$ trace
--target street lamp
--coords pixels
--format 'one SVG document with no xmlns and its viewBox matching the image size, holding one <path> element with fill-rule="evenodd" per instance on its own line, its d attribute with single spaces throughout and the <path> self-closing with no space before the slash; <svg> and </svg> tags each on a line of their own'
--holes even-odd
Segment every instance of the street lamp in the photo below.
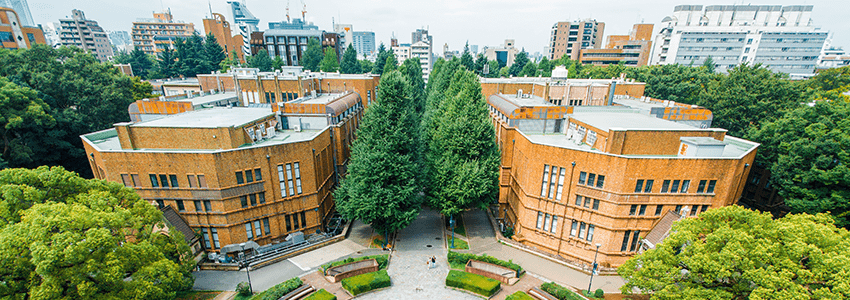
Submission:
<svg viewBox="0 0 850 300">
<path fill-rule="evenodd" d="M 241 248 L 242 252 L 241 251 L 240 256 L 242 256 L 242 265 L 246 270 L 249 285 L 249 289 L 252 295 L 253 291 L 250 276 L 249 264 L 247 261 L 247 257 L 246 257 L 244 252 L 246 244 L 245 242 L 238 244 Z"/>
<path fill-rule="evenodd" d="M 597 243 L 596 245 L 595 243 L 596 249 L 596 251 L 592 267 L 590 279 L 587 291 L 587 295 L 591 293 L 591 288 L 593 276 L 596 271 L 597 267 L 597 262 L 598 251 L 601 246 L 601 244 Z"/>
</svg>

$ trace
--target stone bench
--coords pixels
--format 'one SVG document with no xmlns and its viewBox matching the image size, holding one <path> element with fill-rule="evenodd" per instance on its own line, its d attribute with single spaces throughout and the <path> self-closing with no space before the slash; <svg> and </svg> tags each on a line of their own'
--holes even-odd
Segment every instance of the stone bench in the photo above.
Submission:
<svg viewBox="0 0 850 300">
<path fill-rule="evenodd" d="M 375 259 L 368 259 L 366 260 L 357 261 L 329 268 L 325 272 L 325 276 L 327 280 L 333 283 L 339 282 L 343 279 L 367 273 L 379 271 L 379 265 Z"/>
<path fill-rule="evenodd" d="M 548 293 L 536 287 L 533 287 L 527 291 L 527 294 L 539 300 L 559 300 L 559 299 Z"/>
<path fill-rule="evenodd" d="M 466 272 L 479 275 L 500 281 L 505 284 L 512 285 L 516 283 L 519 279 L 515 270 L 497 265 L 476 260 L 469 260 L 466 265 L 465 270 Z"/>
<path fill-rule="evenodd" d="M 315 291 L 315 288 L 308 284 L 305 284 L 287 294 L 278 299 L 281 300 L 296 300 L 301 298 Z"/>
</svg>

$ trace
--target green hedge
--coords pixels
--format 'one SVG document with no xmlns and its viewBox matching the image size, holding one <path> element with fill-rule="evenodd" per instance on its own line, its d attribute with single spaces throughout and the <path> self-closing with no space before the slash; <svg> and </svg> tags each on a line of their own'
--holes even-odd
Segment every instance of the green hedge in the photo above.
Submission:
<svg viewBox="0 0 850 300">
<path fill-rule="evenodd" d="M 295 277 L 272 287 L 261 293 L 256 295 L 250 299 L 254 300 L 276 300 L 288 293 L 300 287 L 303 283 L 299 277 Z"/>
<path fill-rule="evenodd" d="M 449 251 L 448 254 L 448 261 L 460 265 L 464 265 L 470 260 L 476 260 L 485 262 L 497 265 L 511 269 L 517 272 L 517 278 L 524 272 L 521 266 L 510 261 L 506 262 L 487 255 L 478 255 L 466 253 L 460 253 Z"/>
<path fill-rule="evenodd" d="M 378 270 L 380 271 L 367 273 L 343 279 L 341 283 L 342 287 L 348 291 L 354 296 L 373 290 L 388 287 L 392 284 L 386 270 Z"/>
<path fill-rule="evenodd" d="M 324 289 L 320 289 L 320 290 L 316 292 L 311 294 L 307 297 L 301 300 L 335 300 L 338 298 L 333 294 L 329 292 L 328 292 Z"/>
<path fill-rule="evenodd" d="M 327 275 L 326 272 L 329 268 L 349 263 L 363 260 L 374 259 L 376 260 L 379 266 L 379 270 L 385 270 L 388 264 L 389 256 L 388 254 L 378 255 L 366 256 L 358 258 L 346 258 L 346 259 L 322 265 L 321 268 L 323 274 Z"/>
<path fill-rule="evenodd" d="M 535 298 L 534 298 L 522 291 L 518 291 L 508 296 L 505 300 L 535 300 Z"/>
<path fill-rule="evenodd" d="M 548 282 L 550 283 L 545 283 L 541 285 L 540 289 L 544 291 L 561 300 L 583 300 L 583 298 L 575 292 L 570 289 L 564 287 L 552 282 Z"/>
<path fill-rule="evenodd" d="M 486 277 L 474 274 L 456 270 L 450 270 L 450 271 L 446 279 L 446 286 L 458 288 L 470 291 L 474 293 L 489 297 L 499 291 L 500 287 L 500 282 Z"/>
</svg>

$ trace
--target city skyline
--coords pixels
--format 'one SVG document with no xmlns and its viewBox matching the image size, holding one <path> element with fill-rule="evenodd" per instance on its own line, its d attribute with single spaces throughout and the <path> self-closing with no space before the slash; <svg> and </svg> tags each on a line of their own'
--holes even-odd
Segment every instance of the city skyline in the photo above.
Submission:
<svg viewBox="0 0 850 300">
<path fill-rule="evenodd" d="M 400 5 L 394 1 L 379 0 L 375 1 L 335 1 L 323 4 L 305 0 L 307 7 L 306 20 L 319 26 L 321 30 L 331 31 L 334 23 L 352 24 L 355 31 L 373 31 L 376 35 L 376 44 L 388 44 L 393 32 L 400 43 L 407 43 L 409 34 L 416 29 L 426 27 L 434 37 L 435 46 L 448 43 L 450 50 L 461 50 L 466 40 L 471 45 L 498 47 L 505 39 L 515 39 L 517 48 L 523 48 L 531 54 L 539 51 L 542 55 L 553 23 L 560 21 L 569 21 L 593 18 L 606 24 L 605 36 L 627 34 L 635 23 L 655 23 L 657 32 L 664 17 L 672 14 L 675 5 L 684 4 L 680 1 L 659 0 L 649 3 L 617 3 L 616 8 L 612 8 L 612 3 L 587 3 L 555 1 L 543 1 L 532 7 L 517 7 L 514 2 L 502 1 L 466 1 L 454 3 L 420 5 L 417 9 L 403 9 L 413 5 Z M 51 0 L 47 1 L 28 1 L 36 24 L 55 22 L 71 13 L 71 9 L 80 9 L 96 20 L 107 30 L 130 31 L 131 23 L 137 18 L 149 18 L 152 12 L 170 8 L 175 19 L 193 23 L 202 27 L 202 19 L 208 17 L 211 6 L 213 12 L 225 14 L 230 22 L 230 10 L 225 0 L 210 2 L 199 0 L 182 1 L 150 0 L 129 2 L 95 1 L 70 1 L 62 2 Z M 814 5 L 812 17 L 816 26 L 833 33 L 832 45 L 847 48 L 850 44 L 850 24 L 841 21 L 841 10 L 829 9 L 835 4 L 827 1 L 791 1 L 783 0 L 746 4 L 759 5 Z M 260 29 L 266 30 L 269 22 L 277 22 L 286 19 L 286 2 L 265 0 L 247 1 L 247 7 L 261 20 Z M 289 1 L 290 18 L 301 18 L 301 1 Z M 728 3 L 704 2 L 692 4 L 708 5 Z M 488 12 L 482 12 L 481 8 L 487 8 Z"/>
</svg>

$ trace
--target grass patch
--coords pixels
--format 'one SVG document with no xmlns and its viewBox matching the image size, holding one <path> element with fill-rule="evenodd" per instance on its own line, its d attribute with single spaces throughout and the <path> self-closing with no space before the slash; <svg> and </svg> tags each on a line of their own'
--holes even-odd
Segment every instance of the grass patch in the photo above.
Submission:
<svg viewBox="0 0 850 300">
<path fill-rule="evenodd" d="M 564 287 L 552 282 L 547 283 L 543 283 L 539 288 L 544 291 L 561 300 L 583 300 L 583 298 L 578 294 L 570 289 Z"/>
<path fill-rule="evenodd" d="M 454 239 L 454 247 L 452 247 L 451 235 L 447 235 L 446 238 L 446 242 L 448 246 L 449 249 L 469 249 L 468 243 L 464 240 L 456 236 Z"/>
<path fill-rule="evenodd" d="M 511 269 L 517 272 L 517 276 L 522 275 L 524 271 L 521 266 L 510 261 L 503 261 L 487 255 L 478 255 L 466 253 L 460 253 L 449 251 L 447 257 L 448 260 L 452 266 L 456 265 L 465 266 L 467 262 L 471 259 L 485 262 L 497 265 Z"/>
<path fill-rule="evenodd" d="M 276 300 L 288 293 L 300 287 L 303 283 L 299 277 L 295 277 L 290 279 L 272 287 L 261 293 L 256 295 L 249 299 L 256 300 Z"/>
<path fill-rule="evenodd" d="M 316 292 L 311 294 L 307 297 L 302 299 L 305 300 L 335 300 L 338 298 L 333 294 L 329 292 L 328 292 L 324 289 L 320 289 L 320 290 Z"/>
<path fill-rule="evenodd" d="M 249 295 L 242 295 L 237 293 L 235 297 L 232 299 L 237 300 L 247 300 L 252 299 L 253 296 Z"/>
<path fill-rule="evenodd" d="M 356 258 L 348 258 L 334 262 L 329 263 L 321 266 L 321 270 L 323 274 L 327 275 L 326 270 L 330 268 L 348 263 L 365 260 L 371 259 L 375 259 L 378 263 L 379 267 L 379 270 L 386 270 L 388 264 L 388 260 L 389 254 L 384 254 L 378 255 L 367 256 Z"/>
<path fill-rule="evenodd" d="M 514 293 L 508 296 L 507 296 L 505 300 L 535 300 L 535 298 L 534 298 L 522 291 L 518 291 Z"/>
<path fill-rule="evenodd" d="M 176 294 L 175 300 L 206 300 L 215 298 L 215 297 L 222 292 L 218 291 L 178 291 Z"/>
<path fill-rule="evenodd" d="M 464 222 L 462 221 L 462 217 L 459 213 L 459 215 L 455 217 L 455 225 L 454 230 L 455 234 L 459 234 L 465 236 L 467 236 L 465 229 Z M 450 219 L 451 218 L 446 218 L 445 220 L 445 224 L 447 231 L 451 232 Z"/>
<path fill-rule="evenodd" d="M 382 235 L 376 235 L 372 237 L 371 241 L 370 248 L 383 248 L 383 247 L 386 242 L 386 238 Z"/>
<path fill-rule="evenodd" d="M 367 273 L 343 279 L 341 283 L 342 287 L 355 296 L 373 290 L 388 287 L 392 284 L 386 270 L 380 270 L 376 272 Z"/>
<path fill-rule="evenodd" d="M 493 295 L 500 290 L 500 282 L 486 277 L 474 274 L 456 270 L 451 270 L 446 278 L 446 286 L 458 288 L 488 297 Z"/>
</svg>

